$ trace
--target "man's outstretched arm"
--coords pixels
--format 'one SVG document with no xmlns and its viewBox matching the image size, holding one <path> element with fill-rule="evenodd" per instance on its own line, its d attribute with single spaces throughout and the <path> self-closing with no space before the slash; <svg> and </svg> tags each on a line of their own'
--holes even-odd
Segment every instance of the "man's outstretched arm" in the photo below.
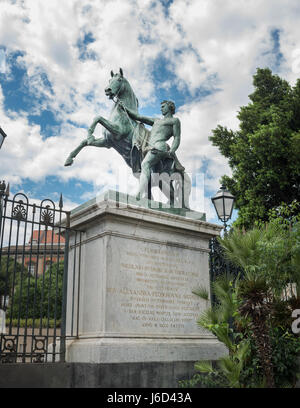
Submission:
<svg viewBox="0 0 300 408">
<path fill-rule="evenodd" d="M 141 122 L 152 126 L 154 123 L 154 119 L 149 117 L 143 116 L 140 115 L 128 108 L 122 103 L 120 105 L 128 114 L 132 119 L 137 120 Z"/>
</svg>

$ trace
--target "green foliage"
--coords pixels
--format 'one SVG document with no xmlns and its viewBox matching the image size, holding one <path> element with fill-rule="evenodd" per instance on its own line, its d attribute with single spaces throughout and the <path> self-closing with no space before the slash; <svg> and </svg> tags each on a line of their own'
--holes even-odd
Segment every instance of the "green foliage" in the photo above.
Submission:
<svg viewBox="0 0 300 408">
<path fill-rule="evenodd" d="M 216 364 L 214 368 L 212 363 L 208 361 L 200 361 L 195 364 L 195 370 L 202 374 L 206 374 L 206 376 L 198 377 L 198 380 L 202 381 L 202 385 L 204 380 L 205 379 L 209 379 L 209 383 L 211 383 L 211 385 L 220 386 L 220 385 L 232 388 L 241 388 L 243 385 L 241 381 L 241 374 L 244 368 L 247 358 L 249 354 L 249 342 L 245 341 L 235 345 L 231 342 L 231 351 L 229 355 L 221 358 Z"/>
<path fill-rule="evenodd" d="M 179 382 L 179 387 L 207 387 L 211 388 L 218 387 L 241 388 L 262 388 L 266 386 L 265 380 L 260 359 L 258 354 L 253 331 L 249 325 L 247 320 L 239 314 L 238 307 L 241 303 L 243 299 L 236 299 L 236 305 L 235 309 L 231 309 L 232 299 L 226 307 L 224 308 L 233 312 L 231 317 L 235 319 L 233 329 L 230 328 L 227 320 L 222 320 L 228 313 L 223 313 L 219 314 L 225 304 L 224 299 L 217 298 L 221 302 L 214 308 L 207 311 L 203 312 L 198 322 L 201 326 L 209 330 L 216 335 L 218 339 L 226 345 L 229 351 L 229 355 L 220 359 L 215 365 L 205 361 L 195 363 L 195 370 L 199 372 L 190 379 Z M 298 358 L 300 351 L 300 337 L 292 334 L 289 327 L 282 326 L 270 328 L 270 334 L 272 345 L 272 361 L 274 368 L 275 387 L 293 387 L 297 379 L 298 365 Z M 232 293 L 236 295 L 239 291 L 239 284 L 235 285 L 231 281 Z"/>
<path fill-rule="evenodd" d="M 236 344 L 233 344 L 232 348 L 233 348 L 232 352 L 228 356 L 220 358 L 219 362 L 218 362 L 220 369 L 224 374 L 227 379 L 230 388 L 239 388 L 243 387 L 241 379 L 241 374 L 244 367 L 246 363 L 246 360 L 249 354 L 249 342 L 245 341 L 242 341 Z M 197 366 L 194 367 L 197 369 Z"/>
<path fill-rule="evenodd" d="M 271 219 L 268 224 L 256 227 L 246 233 L 237 230 L 233 230 L 230 235 L 226 236 L 220 242 L 225 251 L 226 256 L 235 264 L 243 268 L 247 281 L 261 280 L 271 289 L 273 298 L 276 299 L 280 298 L 284 289 L 289 282 L 294 282 L 299 289 L 300 285 L 300 222 L 294 224 L 294 225 L 278 222 L 278 218 Z"/>
<path fill-rule="evenodd" d="M 195 294 L 204 300 L 208 301 L 209 299 L 209 295 L 208 291 L 206 287 L 201 286 L 197 288 L 192 291 L 193 294 Z"/>
<path fill-rule="evenodd" d="M 1 256 L 0 273 L 0 295 L 6 294 L 11 295 L 12 287 L 17 283 L 22 270 L 22 265 L 17 262 L 16 263 L 14 258 L 10 258 L 6 256 Z M 27 275 L 27 269 L 23 267 L 23 272 Z"/>
<path fill-rule="evenodd" d="M 40 323 L 43 328 L 55 328 L 53 327 L 60 328 L 61 326 L 61 320 L 59 319 L 55 321 L 54 319 L 49 319 L 45 318 L 33 320 L 32 318 L 26 319 L 17 319 L 15 318 L 11 320 L 12 327 L 20 327 L 25 328 L 23 327 L 32 328 L 33 326 L 36 328 L 40 326 Z"/>
<path fill-rule="evenodd" d="M 211 332 L 227 347 L 229 354 L 218 361 L 215 366 L 208 362 L 198 362 L 194 367 L 199 372 L 190 379 L 180 383 L 182 387 L 253 387 L 295 387 L 299 368 L 300 337 L 291 332 L 291 311 L 300 307 L 300 226 L 299 217 L 294 210 L 299 206 L 295 202 L 292 206 L 283 206 L 271 211 L 269 224 L 258 223 L 256 227 L 246 232 L 235 230 L 219 241 L 231 263 L 242 268 L 242 276 L 235 279 L 228 274 L 220 277 L 211 285 L 217 300 L 216 304 L 202 313 L 198 320 L 198 324 Z M 288 297 L 284 296 L 291 282 L 299 291 L 290 292 Z"/>
<path fill-rule="evenodd" d="M 62 307 L 62 290 L 64 266 L 62 261 L 58 266 L 55 264 L 47 271 L 43 275 L 36 277 L 31 276 L 27 274 L 23 276 L 23 279 L 19 279 L 19 281 L 15 288 L 13 300 L 11 302 L 10 307 L 7 311 L 7 316 L 12 315 L 13 318 L 24 318 L 28 317 L 37 319 L 41 317 L 44 318 L 50 317 L 52 319 L 55 314 L 59 318 L 61 317 Z"/>
<path fill-rule="evenodd" d="M 282 319 L 291 314 L 292 310 L 289 304 L 299 297 L 300 270 L 299 255 L 299 245 L 300 223 L 294 218 L 288 219 L 289 212 L 285 211 L 285 218 L 273 216 L 268 224 L 261 225 L 245 233 L 234 231 L 221 242 L 226 254 L 232 262 L 242 267 L 244 271 L 243 279 L 238 286 L 238 296 L 241 301 L 239 312 L 242 316 L 250 318 L 250 325 L 261 367 L 266 379 L 268 386 L 279 384 L 277 364 L 274 344 L 280 343 L 280 337 L 276 337 L 277 343 L 272 342 L 272 335 L 274 338 L 274 323 L 280 324 L 285 330 L 284 336 L 288 337 L 290 329 Z M 287 301 L 283 296 L 291 284 L 297 285 L 298 291 Z M 281 365 L 285 367 L 285 361 Z"/>
<path fill-rule="evenodd" d="M 275 327 L 271 330 L 272 348 L 272 357 L 274 368 L 275 380 L 276 386 L 281 387 L 294 387 L 297 380 L 299 369 L 300 338 L 298 335 L 298 337 L 294 334 L 287 330 L 280 327 Z"/>
<path fill-rule="evenodd" d="M 278 388 L 295 387 L 299 373 L 299 366 L 300 340 L 299 336 L 295 336 L 295 334 L 291 333 L 290 328 L 287 328 L 278 326 L 270 328 L 270 335 L 272 347 L 272 360 L 274 371 L 275 386 Z M 260 384 L 265 387 L 265 383 L 261 363 L 257 351 L 252 331 L 248 330 L 247 334 L 243 335 L 248 337 L 250 341 L 250 356 L 241 376 L 242 382 L 248 387 L 256 387 Z"/>
<path fill-rule="evenodd" d="M 250 102 L 247 106 L 241 107 L 238 116 L 240 123 L 240 128 L 236 131 L 229 130 L 225 127 L 219 126 L 213 130 L 213 135 L 209 138 L 212 142 L 228 160 L 232 171 L 232 177 L 223 176 L 222 181 L 236 198 L 235 206 L 239 211 L 235 226 L 250 228 L 257 220 L 268 221 L 268 210 L 278 207 L 282 203 L 291 203 L 295 200 L 300 200 L 300 85 L 300 78 L 294 87 L 290 86 L 288 82 L 273 74 L 270 69 L 258 69 L 253 78 L 254 92 L 249 96 Z"/>
<path fill-rule="evenodd" d="M 202 374 L 198 373 L 194 374 L 191 379 L 185 380 L 179 380 L 178 384 L 180 388 L 228 388 L 228 381 L 221 371 L 215 370 L 211 372 Z"/>
<path fill-rule="evenodd" d="M 225 387 L 242 387 L 240 380 L 249 350 L 249 344 L 247 340 L 236 342 L 236 338 L 233 330 L 229 324 L 230 319 L 237 315 L 239 305 L 236 294 L 236 289 L 232 278 L 229 274 L 218 278 L 212 285 L 212 290 L 217 298 L 218 302 L 215 306 L 204 311 L 200 316 L 197 322 L 200 326 L 212 332 L 221 342 L 225 344 L 229 351 L 229 355 L 222 358 L 217 362 L 216 369 L 209 361 L 200 361 L 195 364 L 195 369 L 203 375 L 191 378 L 190 387 L 197 380 L 209 387 L 220 386 Z"/>
<path fill-rule="evenodd" d="M 222 342 L 227 346 L 229 350 L 233 351 L 232 347 L 233 347 L 231 339 L 232 330 L 229 326 L 228 321 L 237 311 L 237 304 L 235 292 L 234 293 L 232 282 L 228 276 L 220 277 L 212 284 L 212 290 L 218 299 L 218 303 L 214 308 L 209 308 L 203 312 L 202 312 L 197 321 L 200 326 L 210 331 Z"/>
</svg>

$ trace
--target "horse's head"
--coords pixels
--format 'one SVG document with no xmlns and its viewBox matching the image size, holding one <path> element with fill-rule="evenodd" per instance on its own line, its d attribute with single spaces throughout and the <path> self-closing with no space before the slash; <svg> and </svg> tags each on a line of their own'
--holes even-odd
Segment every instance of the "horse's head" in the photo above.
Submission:
<svg viewBox="0 0 300 408">
<path fill-rule="evenodd" d="M 123 75 L 123 71 L 121 67 L 119 72 L 115 74 L 111 70 L 111 79 L 109 80 L 109 84 L 105 89 L 105 94 L 112 100 L 115 96 L 123 101 L 127 107 L 132 109 L 137 110 L 138 106 L 138 101 L 127 79 Z"/>
<path fill-rule="evenodd" d="M 112 100 L 114 96 L 118 96 L 120 95 L 122 91 L 122 87 L 123 87 L 126 80 L 123 76 L 123 72 L 121 68 L 120 69 L 119 73 L 114 74 L 112 70 L 111 73 L 111 79 L 109 80 L 109 84 L 105 89 L 105 94 Z"/>
</svg>

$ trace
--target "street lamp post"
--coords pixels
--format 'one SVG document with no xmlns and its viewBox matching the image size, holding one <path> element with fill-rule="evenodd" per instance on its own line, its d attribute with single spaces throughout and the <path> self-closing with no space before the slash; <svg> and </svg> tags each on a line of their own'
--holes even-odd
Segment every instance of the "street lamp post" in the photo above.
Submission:
<svg viewBox="0 0 300 408">
<path fill-rule="evenodd" d="M 230 219 L 232 215 L 233 207 L 235 199 L 235 197 L 228 191 L 224 185 L 222 185 L 219 190 L 214 197 L 211 198 L 212 202 L 214 206 L 219 219 L 223 224 L 224 222 L 224 228 L 226 234 L 227 227 L 227 223 Z"/>
<path fill-rule="evenodd" d="M 213 204 L 217 213 L 219 219 L 224 225 L 224 233 L 226 237 L 227 231 L 227 222 L 231 219 L 235 198 L 226 188 L 225 185 L 222 185 L 219 190 L 214 197 L 211 198 Z M 229 327 L 233 330 L 234 326 L 234 320 L 231 315 L 228 320 Z M 225 257 L 225 267 L 226 273 L 230 272 L 230 268 L 227 260 Z M 233 341 L 233 337 L 232 333 L 228 333 L 230 337 Z"/>
</svg>

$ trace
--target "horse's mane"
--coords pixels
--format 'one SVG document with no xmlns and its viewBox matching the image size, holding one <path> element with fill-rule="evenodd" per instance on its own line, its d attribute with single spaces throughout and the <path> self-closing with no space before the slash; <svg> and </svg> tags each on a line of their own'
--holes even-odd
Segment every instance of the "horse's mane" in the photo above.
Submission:
<svg viewBox="0 0 300 408">
<path fill-rule="evenodd" d="M 130 91 L 131 101 L 133 105 L 135 105 L 135 106 L 138 111 L 139 104 L 138 99 L 135 94 L 131 86 L 131 85 L 128 80 L 124 77 L 123 78 L 123 82 L 124 80 L 127 86 L 126 87 L 126 88 L 129 93 Z M 133 109 L 135 107 L 133 106 L 132 106 Z"/>
</svg>

